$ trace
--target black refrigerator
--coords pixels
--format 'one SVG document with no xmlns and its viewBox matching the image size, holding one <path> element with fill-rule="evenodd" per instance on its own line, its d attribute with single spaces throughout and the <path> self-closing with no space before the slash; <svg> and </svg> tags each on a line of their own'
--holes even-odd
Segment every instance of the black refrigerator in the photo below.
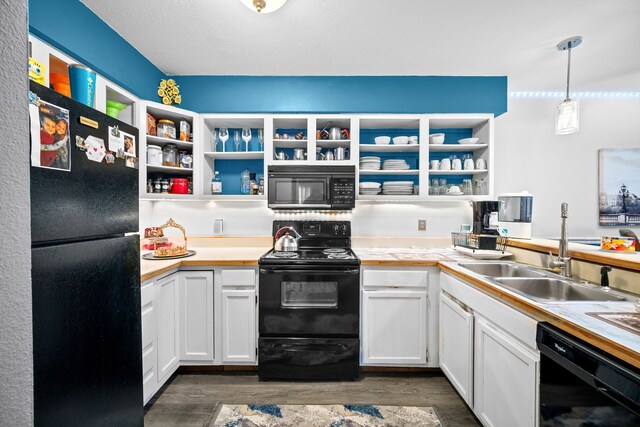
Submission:
<svg viewBox="0 0 640 427">
<path fill-rule="evenodd" d="M 37 167 L 47 162 L 47 152 L 40 157 L 32 155 L 31 182 L 32 291 L 33 297 L 34 421 L 36 426 L 143 426 L 143 407 L 139 243 L 138 228 L 138 171 L 135 167 L 139 141 L 137 129 L 31 81 L 30 88 L 30 105 L 49 106 L 50 110 L 61 114 L 51 118 L 57 120 L 66 114 L 68 137 L 63 160 L 52 168 Z M 102 159 L 89 151 L 99 149 L 94 145 L 99 137 L 107 147 L 111 131 L 129 136 L 126 161 L 121 152 L 108 154 Z M 46 107 L 34 127 L 32 115 L 32 146 L 34 129 L 41 133 L 41 144 L 51 143 L 44 131 L 49 115 Z M 93 145 L 82 145 L 89 140 Z"/>
</svg>

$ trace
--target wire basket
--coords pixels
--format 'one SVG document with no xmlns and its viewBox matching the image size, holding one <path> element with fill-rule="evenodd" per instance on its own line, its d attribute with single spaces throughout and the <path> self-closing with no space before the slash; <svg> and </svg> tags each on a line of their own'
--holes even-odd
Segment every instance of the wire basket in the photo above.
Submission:
<svg viewBox="0 0 640 427">
<path fill-rule="evenodd" d="M 507 238 L 502 236 L 492 235 L 487 235 L 468 233 L 456 232 L 452 232 L 451 235 L 453 245 L 464 247 L 471 249 L 486 250 L 494 250 L 503 252 L 506 250 Z"/>
</svg>

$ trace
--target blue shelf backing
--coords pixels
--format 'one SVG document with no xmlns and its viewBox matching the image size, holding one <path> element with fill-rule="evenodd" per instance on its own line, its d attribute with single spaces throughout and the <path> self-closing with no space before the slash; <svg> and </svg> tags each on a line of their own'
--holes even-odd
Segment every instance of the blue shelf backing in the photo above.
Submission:
<svg viewBox="0 0 640 427">
<path fill-rule="evenodd" d="M 252 172 L 256 172 L 256 182 L 259 182 L 260 176 L 264 176 L 264 163 L 262 159 L 238 160 L 216 159 L 215 164 L 215 171 L 218 171 L 222 182 L 223 195 L 241 195 L 241 174 L 246 167 Z"/>
</svg>

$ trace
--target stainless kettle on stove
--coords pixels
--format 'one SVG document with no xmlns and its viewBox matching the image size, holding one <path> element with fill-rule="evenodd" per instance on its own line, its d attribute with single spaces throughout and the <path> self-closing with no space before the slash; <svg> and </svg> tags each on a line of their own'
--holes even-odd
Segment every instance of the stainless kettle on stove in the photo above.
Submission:
<svg viewBox="0 0 640 427">
<path fill-rule="evenodd" d="M 281 228 L 275 233 L 275 238 L 274 251 L 298 251 L 298 242 L 301 237 L 294 228 L 287 226 Z M 289 233 L 291 232 L 295 235 L 293 236 Z M 284 235 L 280 236 L 283 231 Z"/>
</svg>

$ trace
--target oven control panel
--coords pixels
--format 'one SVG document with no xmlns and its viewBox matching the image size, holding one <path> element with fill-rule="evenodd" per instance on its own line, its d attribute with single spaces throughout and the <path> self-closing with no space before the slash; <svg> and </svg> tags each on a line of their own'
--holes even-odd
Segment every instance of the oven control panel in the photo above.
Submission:
<svg viewBox="0 0 640 427">
<path fill-rule="evenodd" d="M 291 227 L 297 231 L 303 238 L 351 238 L 351 225 L 349 221 L 274 221 L 273 226 L 273 236 L 280 229 L 283 227 Z"/>
</svg>

